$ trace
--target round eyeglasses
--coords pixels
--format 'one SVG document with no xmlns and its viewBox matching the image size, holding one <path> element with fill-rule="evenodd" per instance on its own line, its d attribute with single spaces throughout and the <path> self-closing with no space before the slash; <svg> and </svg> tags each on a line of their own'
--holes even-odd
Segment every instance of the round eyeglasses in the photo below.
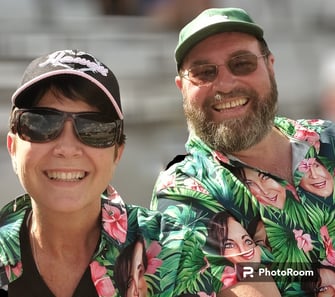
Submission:
<svg viewBox="0 0 335 297">
<path fill-rule="evenodd" d="M 205 86 L 211 84 L 217 78 L 218 74 L 218 68 L 221 66 L 225 66 L 233 75 L 238 76 L 243 76 L 248 75 L 252 73 L 257 69 L 258 63 L 259 58 L 267 56 L 268 54 L 257 55 L 251 53 L 242 55 L 235 56 L 230 59 L 224 64 L 216 65 L 218 64 L 204 64 L 196 65 L 182 72 L 180 76 L 188 80 L 197 86 Z"/>
</svg>

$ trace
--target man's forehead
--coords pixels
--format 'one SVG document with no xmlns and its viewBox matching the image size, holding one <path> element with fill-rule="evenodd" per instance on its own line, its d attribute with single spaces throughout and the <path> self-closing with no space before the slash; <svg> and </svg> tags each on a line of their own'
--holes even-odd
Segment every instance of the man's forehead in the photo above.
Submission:
<svg viewBox="0 0 335 297">
<path fill-rule="evenodd" d="M 205 60 L 207 61 L 210 57 L 210 55 L 219 55 L 223 57 L 227 56 L 228 57 L 237 54 L 238 52 L 243 53 L 243 51 L 248 52 L 248 51 L 257 54 L 259 50 L 259 41 L 253 36 L 249 34 L 237 32 L 226 32 L 213 35 L 201 41 L 190 50 L 186 55 L 182 64 L 185 65 L 191 61 L 195 60 Z"/>
</svg>

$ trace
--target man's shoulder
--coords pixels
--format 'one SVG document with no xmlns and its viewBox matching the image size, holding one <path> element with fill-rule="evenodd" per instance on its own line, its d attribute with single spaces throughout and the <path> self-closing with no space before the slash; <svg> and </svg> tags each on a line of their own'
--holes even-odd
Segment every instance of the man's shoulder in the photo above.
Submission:
<svg viewBox="0 0 335 297">
<path fill-rule="evenodd" d="M 165 168 L 165 170 L 167 170 L 175 164 L 179 163 L 185 159 L 187 155 L 188 154 L 179 154 L 181 155 L 177 155 L 170 161 L 169 161 Z"/>
</svg>

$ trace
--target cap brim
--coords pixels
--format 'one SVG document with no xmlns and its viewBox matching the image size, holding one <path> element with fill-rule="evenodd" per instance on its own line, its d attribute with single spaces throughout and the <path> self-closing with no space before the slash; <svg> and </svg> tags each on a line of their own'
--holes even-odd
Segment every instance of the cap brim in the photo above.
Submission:
<svg viewBox="0 0 335 297">
<path fill-rule="evenodd" d="M 41 75 L 37 76 L 25 83 L 16 90 L 12 96 L 11 100 L 13 105 L 18 107 L 22 107 L 22 103 L 20 97 L 31 88 L 31 87 L 48 78 L 60 75 L 72 75 L 82 77 L 86 79 L 91 82 L 102 90 L 111 101 L 116 112 L 119 118 L 123 121 L 123 115 L 115 99 L 105 86 L 91 76 L 82 71 L 79 71 L 71 69 L 57 69 L 59 70 L 50 71 Z"/>
</svg>

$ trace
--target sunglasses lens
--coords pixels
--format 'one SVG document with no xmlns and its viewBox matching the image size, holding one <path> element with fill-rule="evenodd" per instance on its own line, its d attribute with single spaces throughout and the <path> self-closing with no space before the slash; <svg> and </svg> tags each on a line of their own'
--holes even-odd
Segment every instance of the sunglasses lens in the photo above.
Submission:
<svg viewBox="0 0 335 297">
<path fill-rule="evenodd" d="M 190 69 L 188 73 L 188 76 L 191 81 L 197 85 L 203 85 L 214 81 L 217 76 L 217 65 L 211 64 L 205 64 L 197 66 L 196 66 Z"/>
<path fill-rule="evenodd" d="M 101 113 L 67 113 L 55 110 L 47 109 L 36 109 L 34 110 L 18 110 L 18 115 L 16 119 L 17 132 L 21 139 L 32 142 L 41 143 L 50 141 L 56 139 L 61 133 L 63 129 L 65 121 L 69 117 L 73 119 L 74 128 L 77 136 L 81 142 L 89 146 L 100 148 L 103 148 L 113 146 L 116 142 L 121 132 L 122 124 L 121 120 L 112 121 Z"/>
<path fill-rule="evenodd" d="M 79 138 L 83 143 L 93 147 L 98 147 L 100 148 L 113 146 L 117 139 L 121 125 L 120 126 L 120 121 L 115 121 L 111 122 L 109 118 L 105 118 L 105 120 L 101 114 L 83 114 L 75 117 L 75 126 L 76 132 Z"/>
<path fill-rule="evenodd" d="M 34 142 L 46 142 L 54 139 L 58 136 L 62 129 L 64 121 L 64 117 L 61 114 L 48 111 L 39 111 L 25 111 L 20 114 L 18 124 L 18 133 L 20 137 L 24 140 Z"/>
<path fill-rule="evenodd" d="M 253 72 L 257 69 L 257 59 L 258 59 L 256 55 L 251 54 L 249 55 L 243 55 L 232 58 L 228 63 L 228 66 L 232 74 L 239 76 L 247 75 Z"/>
</svg>

